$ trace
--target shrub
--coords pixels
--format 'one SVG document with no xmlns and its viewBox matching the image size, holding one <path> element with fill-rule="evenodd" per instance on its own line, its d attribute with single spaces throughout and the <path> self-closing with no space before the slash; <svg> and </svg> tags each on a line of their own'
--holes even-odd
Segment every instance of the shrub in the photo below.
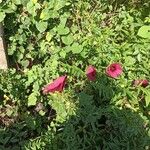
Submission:
<svg viewBox="0 0 150 150">
<path fill-rule="evenodd" d="M 149 32 L 150 16 L 148 15 L 150 2 L 138 0 L 136 1 L 114 1 L 96 0 L 92 1 L 86 0 L 44 0 L 2 0 L 0 3 L 0 22 L 3 21 L 9 61 L 10 66 L 7 72 L 0 71 L 0 91 L 1 95 L 0 112 L 0 118 L 1 126 L 0 149 L 23 149 L 27 150 L 31 149 L 48 150 L 46 149 L 63 150 L 81 150 L 96 150 L 100 149 L 109 150 L 123 150 L 125 149 L 138 150 L 150 149 L 149 117 L 150 113 L 150 95 L 148 82 L 146 86 L 141 85 L 140 81 L 149 81 L 150 69 L 149 61 L 150 59 L 149 53 L 150 49 Z M 53 83 L 53 93 L 43 94 L 42 88 L 49 83 Z M 57 77 L 67 75 L 67 80 L 60 91 L 60 83 L 56 82 Z M 92 80 L 89 80 L 89 74 L 86 70 L 88 66 L 94 66 L 94 74 L 92 74 Z M 119 64 L 119 72 L 112 71 L 112 64 Z M 135 82 L 139 81 L 136 85 Z M 56 90 L 61 92 L 55 92 Z"/>
</svg>

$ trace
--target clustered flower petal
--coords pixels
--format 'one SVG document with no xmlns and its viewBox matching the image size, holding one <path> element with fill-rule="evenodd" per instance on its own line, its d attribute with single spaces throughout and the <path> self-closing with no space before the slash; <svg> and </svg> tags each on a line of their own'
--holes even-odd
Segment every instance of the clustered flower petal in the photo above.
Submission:
<svg viewBox="0 0 150 150">
<path fill-rule="evenodd" d="M 62 92 L 64 88 L 66 79 L 67 79 L 67 76 L 61 76 L 56 79 L 51 83 L 47 85 L 43 88 L 43 94 L 53 93 L 57 91 L 58 92 Z"/>
<path fill-rule="evenodd" d="M 106 74 L 111 77 L 114 78 L 116 78 L 122 74 L 123 70 L 121 64 L 117 63 L 113 63 L 109 65 L 106 69 Z"/>
</svg>

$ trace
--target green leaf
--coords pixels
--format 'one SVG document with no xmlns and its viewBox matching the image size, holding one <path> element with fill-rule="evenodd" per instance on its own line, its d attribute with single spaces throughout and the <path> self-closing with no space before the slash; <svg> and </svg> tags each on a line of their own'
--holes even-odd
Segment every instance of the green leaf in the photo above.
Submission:
<svg viewBox="0 0 150 150">
<path fill-rule="evenodd" d="M 28 67 L 29 63 L 29 60 L 24 60 L 22 61 L 21 62 L 21 63 L 24 68 Z"/>
<path fill-rule="evenodd" d="M 44 20 L 48 20 L 50 18 L 49 9 L 43 9 L 40 15 L 40 19 Z"/>
<path fill-rule="evenodd" d="M 28 1 L 29 0 L 21 0 L 21 4 L 25 6 L 27 5 Z"/>
<path fill-rule="evenodd" d="M 4 20 L 5 16 L 6 16 L 4 12 L 0 12 L 0 22 L 2 22 Z"/>
<path fill-rule="evenodd" d="M 66 53 L 63 49 L 62 51 L 59 52 L 61 53 L 59 53 L 62 58 L 65 58 L 66 57 Z"/>
<path fill-rule="evenodd" d="M 61 1 L 63 0 L 57 0 L 55 3 L 54 10 L 58 10 L 57 11 L 64 7 L 66 4 L 66 0 Z"/>
<path fill-rule="evenodd" d="M 36 93 L 33 93 L 29 95 L 28 100 L 28 106 L 32 106 L 36 105 L 37 98 L 36 97 Z"/>
<path fill-rule="evenodd" d="M 62 27 L 65 27 L 67 20 L 67 16 L 61 16 L 60 19 L 60 23 Z"/>
<path fill-rule="evenodd" d="M 137 35 L 143 38 L 147 38 L 150 39 L 150 26 L 145 26 L 147 25 L 143 26 L 139 29 L 139 30 Z"/>
<path fill-rule="evenodd" d="M 45 112 L 42 110 L 40 110 L 39 113 L 42 117 L 43 116 L 45 115 Z"/>
<path fill-rule="evenodd" d="M 34 9 L 34 3 L 31 1 L 30 0 L 27 4 L 26 10 L 31 14 L 32 14 L 32 12 Z"/>
<path fill-rule="evenodd" d="M 135 58 L 131 57 L 132 56 L 129 56 L 125 57 L 125 62 L 126 66 L 130 66 L 134 65 L 136 61 Z"/>
<path fill-rule="evenodd" d="M 28 12 L 33 16 L 36 16 L 37 15 L 37 11 L 36 10 L 41 8 L 40 4 L 38 3 L 34 3 L 33 1 L 29 1 L 27 4 L 27 8 L 26 6 Z"/>
<path fill-rule="evenodd" d="M 13 1 L 16 5 L 20 5 L 21 4 L 21 0 L 15 0 Z"/>
<path fill-rule="evenodd" d="M 6 113 L 9 117 L 10 116 L 13 114 L 13 110 L 9 109 L 8 109 Z"/>
<path fill-rule="evenodd" d="M 77 54 L 78 54 L 83 50 L 83 46 L 78 44 L 79 43 L 73 43 L 73 46 L 72 44 L 71 49 L 72 53 Z"/>
<path fill-rule="evenodd" d="M 145 98 L 146 106 L 147 107 L 150 103 L 150 93 L 148 93 Z"/>
<path fill-rule="evenodd" d="M 49 42 L 50 42 L 53 36 L 50 32 L 47 32 L 46 36 L 46 40 Z"/>
<path fill-rule="evenodd" d="M 55 101 L 52 101 L 51 106 L 56 110 L 57 114 L 56 120 L 62 123 L 66 120 L 67 114 L 64 102 L 63 103 L 62 99 L 57 100 L 59 99 L 55 99 Z"/>
<path fill-rule="evenodd" d="M 73 36 L 71 35 L 67 35 L 69 36 L 63 36 L 62 39 L 63 43 L 67 45 L 71 45 L 73 42 Z"/>
<path fill-rule="evenodd" d="M 58 26 L 57 29 L 58 34 L 61 35 L 66 35 L 70 32 L 68 27 Z"/>
<path fill-rule="evenodd" d="M 37 2 L 37 0 L 32 0 L 32 1 L 35 5 Z"/>
<path fill-rule="evenodd" d="M 43 22 L 41 21 L 36 23 L 36 28 L 37 28 L 39 32 L 43 32 L 47 29 L 48 23 L 47 22 Z"/>
</svg>

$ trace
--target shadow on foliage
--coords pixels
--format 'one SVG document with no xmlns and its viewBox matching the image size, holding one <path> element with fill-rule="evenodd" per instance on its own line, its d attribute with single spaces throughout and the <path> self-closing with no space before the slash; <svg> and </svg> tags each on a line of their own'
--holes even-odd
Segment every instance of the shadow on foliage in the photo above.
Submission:
<svg viewBox="0 0 150 150">
<path fill-rule="evenodd" d="M 120 109 L 113 105 L 112 100 L 114 96 L 114 92 L 116 96 L 116 94 L 121 91 L 121 88 L 117 87 L 113 81 L 102 75 L 96 83 L 91 83 L 87 84 L 87 89 L 75 95 L 77 96 L 78 102 L 78 107 L 76 111 L 76 115 L 69 118 L 69 120 L 57 127 L 58 132 L 55 135 L 54 139 L 47 143 L 44 149 L 59 150 L 122 150 L 127 150 L 125 149 L 134 150 L 142 150 L 149 149 L 150 144 L 150 138 L 148 134 L 149 124 L 146 124 L 143 118 L 137 113 L 131 110 L 126 108 Z"/>
<path fill-rule="evenodd" d="M 35 139 L 40 136 L 47 131 L 47 125 L 55 118 L 56 114 L 55 110 L 54 110 L 49 106 L 45 109 L 47 109 L 45 114 L 46 115 L 42 116 L 37 112 L 38 110 L 36 109 L 41 109 L 39 105 L 38 106 L 30 108 L 29 110 L 25 110 L 25 105 L 22 109 L 23 112 L 24 110 L 24 114 L 18 114 L 18 116 L 14 116 L 14 118 L 8 116 L 5 111 L 5 116 L 0 116 L 0 150 L 18 150 L 25 149 L 25 147 L 30 140 Z M 1 113 L 1 108 L 0 111 Z"/>
<path fill-rule="evenodd" d="M 10 127 L 0 129 L 0 150 L 8 150 L 31 149 L 33 145 L 38 150 L 127 150 L 125 149 L 134 150 L 142 150 L 149 149 L 150 138 L 148 134 L 149 124 L 146 124 L 144 119 L 138 114 L 126 108 L 119 109 L 114 105 L 112 100 L 117 94 L 121 92 L 121 88 L 117 86 L 114 80 L 110 79 L 105 76 L 98 77 L 98 81 L 86 83 L 85 89 L 79 93 L 76 93 L 76 99 L 78 103 L 77 108 L 75 115 L 70 117 L 67 121 L 48 130 L 46 127 L 48 118 L 45 116 L 42 117 L 36 114 L 35 108 L 29 108 L 34 112 L 29 115 L 25 114 L 26 124 L 22 119 L 22 123 L 15 123 Z M 31 139 L 36 139 L 32 144 Z M 53 111 L 53 115 L 54 114 L 58 112 Z M 52 108 L 48 109 L 52 111 Z M 36 122 L 36 125 L 33 123 Z"/>
</svg>

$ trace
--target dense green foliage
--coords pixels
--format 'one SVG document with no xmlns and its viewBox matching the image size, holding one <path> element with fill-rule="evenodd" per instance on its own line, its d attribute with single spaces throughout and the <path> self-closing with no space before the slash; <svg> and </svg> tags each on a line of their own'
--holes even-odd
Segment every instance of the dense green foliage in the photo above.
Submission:
<svg viewBox="0 0 150 150">
<path fill-rule="evenodd" d="M 0 0 L 0 22 L 3 22 L 5 30 L 5 36 L 8 52 L 8 57 L 10 66 L 8 71 L 0 73 L 0 150 L 15 150 L 19 149 L 26 150 L 122 150 L 150 150 L 150 85 L 145 88 L 140 86 L 136 87 L 132 87 L 132 81 L 138 79 L 146 79 L 150 81 L 150 1 L 148 0 L 47 0 Z M 42 87 L 50 82 L 59 76 L 64 74 L 68 75 L 67 84 L 63 93 L 58 93 L 43 95 L 41 91 Z M 105 69 L 109 64 L 117 61 L 123 65 L 123 74 L 117 79 L 109 78 L 105 73 Z M 93 65 L 97 70 L 97 80 L 93 82 L 88 81 L 85 72 L 86 66 Z"/>
</svg>

